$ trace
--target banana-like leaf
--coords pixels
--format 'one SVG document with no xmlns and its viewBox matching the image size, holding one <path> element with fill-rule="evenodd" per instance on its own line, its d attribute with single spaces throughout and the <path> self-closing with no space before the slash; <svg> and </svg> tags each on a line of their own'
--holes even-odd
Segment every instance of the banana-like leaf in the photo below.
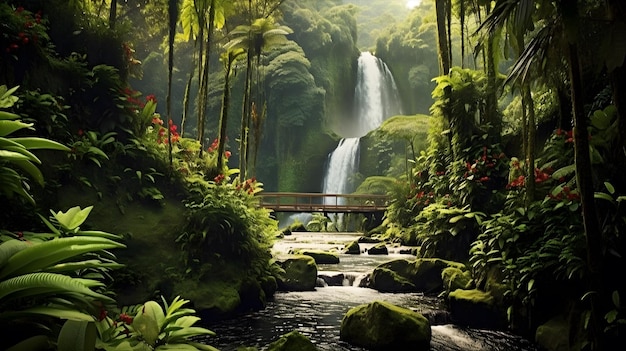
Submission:
<svg viewBox="0 0 626 351">
<path fill-rule="evenodd" d="M 194 346 L 197 350 L 204 351 L 218 351 L 220 350 L 212 346 L 199 343 L 195 342 L 188 342 L 188 344 Z"/>
<path fill-rule="evenodd" d="M 10 162 L 24 160 L 30 160 L 30 158 L 22 153 L 9 150 L 0 150 L 0 158 L 1 160 Z"/>
<path fill-rule="evenodd" d="M 30 150 L 31 149 L 46 149 L 51 150 L 70 151 L 71 149 L 65 145 L 55 141 L 43 138 L 35 137 L 17 137 L 15 138 L 11 138 L 11 140 L 22 145 L 26 148 Z"/>
<path fill-rule="evenodd" d="M 213 331 L 200 327 L 187 327 L 171 332 L 168 337 L 167 340 L 168 343 L 174 343 L 183 342 L 190 338 L 195 336 L 206 335 L 216 335 Z"/>
<path fill-rule="evenodd" d="M 27 149 L 25 148 L 21 145 L 15 146 L 10 145 L 8 146 L 4 146 L 4 150 L 10 151 L 14 152 L 19 153 L 27 157 L 32 162 L 34 162 L 38 164 L 42 164 L 39 158 Z"/>
<path fill-rule="evenodd" d="M 25 123 L 18 120 L 0 120 L 0 136 L 6 136 L 16 131 L 27 128 L 32 128 L 33 124 L 31 123 Z"/>
<path fill-rule="evenodd" d="M 4 266 L 11 256 L 20 251 L 29 247 L 33 245 L 27 242 L 15 239 L 11 239 L 0 244 L 0 269 Z"/>
<path fill-rule="evenodd" d="M 11 162 L 14 164 L 18 167 L 22 169 L 24 171 L 34 180 L 39 184 L 43 186 L 44 184 L 44 178 L 42 173 L 39 168 L 29 161 L 19 160 L 18 160 Z"/>
<path fill-rule="evenodd" d="M 53 272 L 57 273 L 62 272 L 71 272 L 91 268 L 100 268 L 115 269 L 124 267 L 124 264 L 114 263 L 105 263 L 100 260 L 92 259 L 94 260 L 89 260 L 77 262 L 70 262 L 58 264 L 46 269 L 47 272 Z"/>
<path fill-rule="evenodd" d="M 20 118 L 20 116 L 16 114 L 4 111 L 0 111 L 0 120 L 14 120 Z"/>
<path fill-rule="evenodd" d="M 52 294 L 79 294 L 71 297 L 89 297 L 100 300 L 110 302 L 115 301 L 109 297 L 91 290 L 77 279 L 61 274 L 41 272 L 42 273 L 32 273 L 18 276 L 0 282 L 0 300 L 4 303 L 14 298 L 21 298 L 29 296 L 34 296 Z"/>
<path fill-rule="evenodd" d="M 0 271 L 0 279 L 4 278 L 43 270 L 68 259 L 85 253 L 114 248 L 123 248 L 127 246 L 106 238 L 94 237 L 78 237 L 56 238 L 52 240 L 36 244 L 17 253 L 10 257 L 8 261 Z"/>
<path fill-rule="evenodd" d="M 17 311 L 11 311 L 0 314 L 0 320 L 12 320 L 37 315 L 43 315 L 63 319 L 90 321 L 94 321 L 94 316 L 70 308 L 61 306 L 37 306 Z"/>
<path fill-rule="evenodd" d="M 113 240 L 118 240 L 122 239 L 122 236 L 102 231 L 96 231 L 93 230 L 89 231 L 80 231 L 76 234 L 78 235 L 91 236 L 107 238 Z"/>
</svg>

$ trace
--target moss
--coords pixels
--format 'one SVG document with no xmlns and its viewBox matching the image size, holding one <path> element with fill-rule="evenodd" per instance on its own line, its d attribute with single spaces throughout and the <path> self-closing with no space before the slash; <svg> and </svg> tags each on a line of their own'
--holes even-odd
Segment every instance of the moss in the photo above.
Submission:
<svg viewBox="0 0 626 351">
<path fill-rule="evenodd" d="M 303 249 L 295 252 L 300 255 L 312 256 L 316 264 L 338 264 L 340 260 L 338 255 L 334 253 L 326 251 L 320 250 L 307 250 Z"/>
<path fill-rule="evenodd" d="M 277 340 L 268 345 L 267 351 L 316 351 L 317 349 L 315 346 L 308 338 L 297 331 L 292 331 L 284 335 L 283 335 Z"/>
<path fill-rule="evenodd" d="M 342 320 L 340 334 L 340 338 L 354 345 L 364 347 L 371 350 L 389 350 L 406 349 L 406 345 L 411 345 L 413 350 L 429 350 L 431 335 L 430 323 L 424 316 L 411 310 L 382 301 L 375 301 L 368 304 L 358 306 L 349 310 Z"/>
</svg>

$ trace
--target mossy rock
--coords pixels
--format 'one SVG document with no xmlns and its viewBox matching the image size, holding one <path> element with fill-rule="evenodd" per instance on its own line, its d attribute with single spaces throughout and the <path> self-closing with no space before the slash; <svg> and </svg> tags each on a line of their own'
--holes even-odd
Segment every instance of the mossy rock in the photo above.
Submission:
<svg viewBox="0 0 626 351">
<path fill-rule="evenodd" d="M 267 351 L 316 351 L 318 350 L 312 342 L 308 338 L 297 331 L 293 331 L 283 335 L 277 340 L 268 345 Z"/>
<path fill-rule="evenodd" d="M 388 250 L 386 244 L 383 242 L 381 242 L 376 244 L 367 250 L 368 255 L 386 255 L 388 254 Z"/>
<path fill-rule="evenodd" d="M 431 330 L 430 324 L 427 318 L 417 312 L 382 301 L 375 301 L 368 304 L 360 305 L 349 310 L 342 320 L 340 332 L 340 339 L 353 345 L 363 347 L 369 350 L 377 351 L 398 350 L 410 350 L 415 351 L 430 350 Z"/>
<path fill-rule="evenodd" d="M 390 292 L 394 293 L 415 291 L 416 287 L 409 281 L 405 278 L 398 274 L 392 270 L 382 267 L 376 267 L 371 275 L 370 282 L 371 286 L 375 289 L 382 292 Z"/>
<path fill-rule="evenodd" d="M 316 263 L 317 264 L 338 264 L 340 261 L 339 256 L 335 253 L 327 251 L 321 250 L 309 250 L 304 249 L 298 250 L 293 253 L 300 255 L 312 256 Z"/>
<path fill-rule="evenodd" d="M 350 254 L 357 255 L 361 253 L 360 248 L 360 246 L 358 240 L 355 240 L 345 245 L 343 252 L 345 254 Z"/>
<path fill-rule="evenodd" d="M 466 290 L 462 289 L 458 289 L 448 294 L 448 301 L 451 318 L 455 323 L 474 328 L 498 328 L 505 325 L 503 318 L 499 314 L 496 306 L 494 297 L 488 292 L 477 289 Z"/>
<path fill-rule="evenodd" d="M 446 267 L 442 272 L 442 276 L 443 286 L 447 294 L 458 289 L 469 289 L 473 287 L 473 280 L 469 271 L 461 269 L 457 267 Z"/>
<path fill-rule="evenodd" d="M 551 319 L 537 328 L 535 334 L 535 340 L 537 344 L 547 351 L 570 351 L 569 343 L 570 327 L 568 319 L 562 316 L 558 316 Z"/>
<path fill-rule="evenodd" d="M 314 290 L 317 282 L 317 266 L 313 257 L 305 255 L 294 255 L 282 260 L 278 262 L 285 271 L 284 276 L 279 277 L 278 282 L 278 286 L 279 290 L 288 291 L 305 291 Z"/>
<path fill-rule="evenodd" d="M 454 267 L 460 270 L 465 270 L 465 265 L 461 263 L 434 258 L 419 258 L 415 259 L 397 259 L 381 264 L 377 268 L 384 268 L 392 271 L 415 286 L 415 292 L 422 292 L 428 294 L 437 294 L 443 291 L 443 283 L 442 274 L 443 270 L 449 267 Z M 372 285 L 372 288 L 378 289 L 377 285 Z"/>
</svg>

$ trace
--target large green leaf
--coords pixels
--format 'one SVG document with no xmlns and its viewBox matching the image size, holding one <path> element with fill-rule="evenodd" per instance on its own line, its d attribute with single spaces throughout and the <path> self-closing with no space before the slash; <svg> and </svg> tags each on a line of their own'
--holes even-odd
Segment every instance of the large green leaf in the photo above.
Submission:
<svg viewBox="0 0 626 351">
<path fill-rule="evenodd" d="M 96 237 L 84 237 L 79 236 L 75 237 L 57 238 L 48 241 L 39 243 L 18 252 L 9 258 L 6 264 L 0 271 L 0 279 L 12 276 L 45 270 L 50 267 L 71 258 L 85 253 L 115 248 L 123 248 L 125 245 L 106 238 Z"/>
<path fill-rule="evenodd" d="M 77 310 L 62 306 L 37 306 L 21 310 L 5 312 L 0 314 L 0 320 L 13 320 L 31 315 L 44 315 L 62 319 L 80 320 L 87 321 L 94 321 L 94 316 L 81 312 Z"/>
<path fill-rule="evenodd" d="M 93 208 L 93 206 L 85 207 L 87 208 L 81 209 L 78 205 L 69 209 L 65 212 L 61 212 L 53 213 L 54 217 L 62 227 L 69 231 L 71 231 L 77 228 L 82 224 L 83 224 Z"/>
<path fill-rule="evenodd" d="M 28 149 L 44 149 L 66 151 L 70 151 L 70 148 L 58 142 L 51 140 L 43 138 L 35 137 L 17 137 L 15 138 L 11 138 L 11 140 L 22 145 Z"/>
<path fill-rule="evenodd" d="M 10 120 L 0 120 L 0 136 L 6 136 L 16 131 L 27 128 L 31 128 L 33 125 L 32 123 L 25 123 L 20 121 Z"/>
<path fill-rule="evenodd" d="M 21 299 L 25 297 L 38 296 L 71 294 L 73 298 L 83 296 L 110 302 L 114 301 L 109 297 L 93 291 L 84 285 L 81 281 L 62 274 L 41 272 L 39 273 L 33 273 L 17 276 L 0 282 L 0 301 L 6 304 L 9 300 L 16 299 Z"/>
<path fill-rule="evenodd" d="M 0 268 L 2 268 L 11 256 L 20 251 L 32 245 L 25 241 L 13 239 L 4 242 L 0 244 Z"/>
</svg>

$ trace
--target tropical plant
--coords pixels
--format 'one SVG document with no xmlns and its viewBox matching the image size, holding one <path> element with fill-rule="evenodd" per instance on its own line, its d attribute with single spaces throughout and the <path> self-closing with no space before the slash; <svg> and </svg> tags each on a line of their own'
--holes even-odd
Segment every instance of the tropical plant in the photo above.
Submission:
<svg viewBox="0 0 626 351">
<path fill-rule="evenodd" d="M 163 307 L 155 301 L 147 301 L 142 305 L 122 308 L 117 320 L 107 316 L 97 323 L 98 336 L 97 349 L 109 351 L 140 351 L 147 350 L 164 351 L 168 350 L 217 351 L 214 347 L 196 341 L 195 337 L 216 335 L 215 333 L 205 328 L 194 326 L 201 319 L 195 315 L 195 310 L 188 308 L 183 308 L 189 301 L 176 296 L 169 305 L 166 300 L 162 298 Z"/>
<path fill-rule="evenodd" d="M 93 322 L 107 305 L 114 306 L 115 301 L 106 290 L 105 281 L 109 270 L 121 267 L 115 260 L 115 256 L 106 250 L 126 247 L 119 241 L 119 236 L 101 231 L 80 229 L 93 207 L 84 208 L 74 207 L 65 212 L 52 212 L 50 219 L 41 218 L 51 232 L 47 233 L 20 232 L 14 233 L 3 231 L 0 235 L 0 324 L 9 337 L 2 341 L 2 346 L 6 347 L 12 344 L 20 344 L 25 348 L 33 342 L 43 342 L 42 336 L 56 341 L 57 337 L 52 327 L 65 320 Z M 59 335 L 58 340 L 63 344 L 65 336 Z M 65 329 L 70 334 L 73 327 Z"/>
<path fill-rule="evenodd" d="M 70 151 L 68 147 L 54 141 L 37 137 L 18 137 L 14 133 L 24 130 L 32 129 L 33 123 L 23 123 L 18 115 L 4 111 L 0 111 L 0 193 L 4 196 L 11 198 L 15 195 L 21 196 L 34 204 L 34 200 L 28 191 L 28 186 L 24 182 L 23 172 L 43 187 L 43 175 L 37 166 L 42 161 L 30 150 L 43 149 Z M 8 89 L 3 84 L 0 88 L 0 109 L 6 109 L 11 107 L 19 100 L 13 94 L 19 87 Z"/>
</svg>

